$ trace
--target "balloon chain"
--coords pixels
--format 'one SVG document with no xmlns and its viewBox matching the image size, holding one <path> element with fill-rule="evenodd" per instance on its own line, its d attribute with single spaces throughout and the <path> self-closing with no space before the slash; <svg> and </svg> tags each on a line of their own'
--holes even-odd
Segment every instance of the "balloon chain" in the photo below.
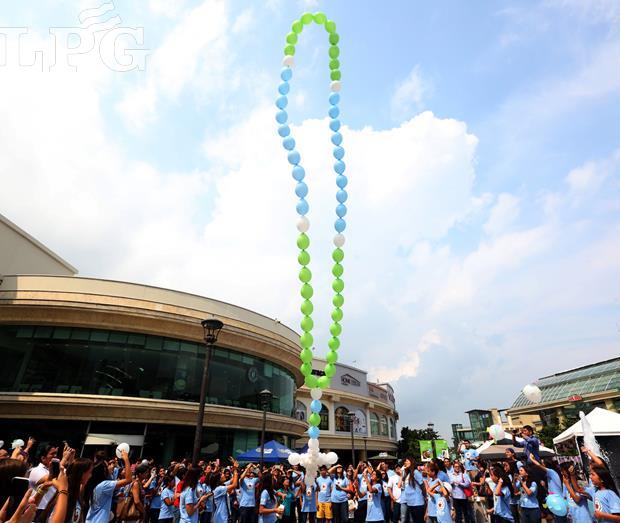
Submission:
<svg viewBox="0 0 620 523">
<path fill-rule="evenodd" d="M 339 107 L 341 83 L 340 63 L 338 59 L 340 53 L 338 45 L 339 39 L 335 22 L 328 20 L 324 13 L 303 13 L 299 19 L 293 22 L 291 31 L 286 37 L 287 44 L 284 49 L 283 68 L 280 75 L 282 81 L 278 88 L 279 96 L 275 102 L 279 110 L 276 115 L 276 120 L 279 124 L 278 133 L 283 139 L 282 144 L 288 152 L 288 161 L 293 166 L 292 175 L 297 182 L 295 192 L 299 199 L 295 209 L 300 216 L 297 226 L 299 233 L 297 244 L 299 250 L 298 261 L 302 268 L 299 273 L 303 301 L 301 305 L 302 319 L 300 325 L 303 333 L 300 337 L 301 352 L 300 357 L 302 363 L 300 369 L 304 377 L 304 382 L 311 390 L 312 400 L 308 434 L 312 438 L 318 438 L 319 431 L 322 389 L 329 387 L 332 378 L 336 372 L 335 364 L 338 359 L 337 351 L 340 345 L 339 337 L 342 331 L 341 327 L 344 281 L 342 280 L 345 236 L 342 234 L 346 227 L 345 217 L 347 210 L 345 203 L 348 196 L 345 190 L 347 179 L 344 175 L 345 164 L 342 160 L 345 153 L 340 132 Z M 329 126 L 333 134 L 331 140 L 334 145 L 333 154 L 335 161 L 333 168 L 336 174 L 337 199 L 334 244 L 332 273 L 334 277 L 332 288 L 335 294 L 332 301 L 334 308 L 331 314 L 333 322 L 330 327 L 331 338 L 328 342 L 329 349 L 324 370 L 325 375 L 318 378 L 312 374 L 313 346 L 314 340 L 311 334 L 314 326 L 312 315 L 314 309 L 311 299 L 314 292 L 311 285 L 310 256 L 308 251 L 310 240 L 307 234 L 310 224 L 307 215 L 309 207 L 306 197 L 308 193 L 308 187 L 304 180 L 305 172 L 300 163 L 301 159 L 299 152 L 295 149 L 295 141 L 287 124 L 288 115 L 285 109 L 288 104 L 289 81 L 291 80 L 294 63 L 295 46 L 304 27 L 313 23 L 323 25 L 329 36 L 330 78 L 329 115 L 330 119 Z"/>
</svg>

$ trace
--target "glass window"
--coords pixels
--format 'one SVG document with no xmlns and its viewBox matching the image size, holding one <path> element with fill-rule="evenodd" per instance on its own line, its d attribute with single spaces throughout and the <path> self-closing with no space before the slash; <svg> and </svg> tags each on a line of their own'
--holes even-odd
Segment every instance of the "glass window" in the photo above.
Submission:
<svg viewBox="0 0 620 523">
<path fill-rule="evenodd" d="M 341 406 L 335 409 L 335 415 L 336 431 L 345 432 L 351 432 L 351 425 L 349 415 L 348 417 L 349 412 L 347 408 L 343 406 Z"/>
<path fill-rule="evenodd" d="M 319 429 L 322 430 L 329 430 L 329 411 L 325 405 L 322 405 L 322 407 L 320 413 L 321 420 L 319 425 Z"/>
<path fill-rule="evenodd" d="M 371 411 L 370 416 L 370 422 L 371 436 L 377 436 L 380 434 L 379 425 L 379 419 L 377 414 Z"/>
<path fill-rule="evenodd" d="M 387 417 L 383 414 L 380 419 L 380 428 L 381 436 L 388 436 L 388 426 Z"/>
<path fill-rule="evenodd" d="M 395 439 L 395 423 L 393 418 L 389 418 L 389 436 L 391 439 Z"/>
<path fill-rule="evenodd" d="M 296 404 L 295 411 L 295 418 L 301 421 L 306 421 L 308 416 L 307 415 L 307 409 L 306 405 L 302 402 L 300 401 L 296 401 L 295 406 Z"/>
</svg>

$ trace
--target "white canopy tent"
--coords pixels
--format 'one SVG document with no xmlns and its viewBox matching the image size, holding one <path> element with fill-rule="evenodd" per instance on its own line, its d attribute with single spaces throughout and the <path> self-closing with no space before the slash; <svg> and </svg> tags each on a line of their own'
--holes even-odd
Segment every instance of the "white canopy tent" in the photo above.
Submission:
<svg viewBox="0 0 620 523">
<path fill-rule="evenodd" d="M 590 425 L 595 436 L 620 436 L 620 414 L 604 409 L 596 407 L 586 417 Z M 553 439 L 554 444 L 558 444 L 576 437 L 583 437 L 584 434 L 581 420 L 580 420 Z"/>
<path fill-rule="evenodd" d="M 498 441 L 497 442 L 493 440 L 488 440 L 475 450 L 480 453 L 495 444 L 513 446 L 511 438 L 507 437 L 503 439 Z M 540 450 L 553 455 L 555 454 L 554 450 L 546 447 L 541 444 L 539 448 Z M 520 437 L 516 437 L 517 442 L 523 443 L 524 439 Z"/>
</svg>

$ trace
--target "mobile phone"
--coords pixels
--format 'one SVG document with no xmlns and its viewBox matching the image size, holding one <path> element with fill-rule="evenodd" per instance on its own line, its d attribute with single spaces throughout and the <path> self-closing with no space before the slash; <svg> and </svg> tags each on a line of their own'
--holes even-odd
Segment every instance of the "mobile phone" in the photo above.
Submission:
<svg viewBox="0 0 620 523">
<path fill-rule="evenodd" d="M 10 492 L 10 496 L 14 498 L 18 505 L 22 499 L 29 487 L 29 482 L 28 478 L 20 477 L 13 477 L 11 480 Z"/>
<path fill-rule="evenodd" d="M 49 479 L 53 479 L 57 478 L 60 473 L 60 460 L 56 459 L 52 459 L 50 465 Z"/>
</svg>

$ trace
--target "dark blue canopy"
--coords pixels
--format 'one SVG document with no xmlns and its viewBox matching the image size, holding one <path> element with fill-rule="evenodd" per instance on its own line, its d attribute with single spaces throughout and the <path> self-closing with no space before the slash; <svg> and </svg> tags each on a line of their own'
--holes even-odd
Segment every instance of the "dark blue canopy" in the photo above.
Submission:
<svg viewBox="0 0 620 523">
<path fill-rule="evenodd" d="M 264 443 L 264 462 L 278 462 L 287 460 L 292 451 L 285 446 L 274 440 Z M 260 460 L 261 448 L 260 446 L 250 450 L 237 456 L 237 461 L 248 462 L 257 462 Z"/>
</svg>

